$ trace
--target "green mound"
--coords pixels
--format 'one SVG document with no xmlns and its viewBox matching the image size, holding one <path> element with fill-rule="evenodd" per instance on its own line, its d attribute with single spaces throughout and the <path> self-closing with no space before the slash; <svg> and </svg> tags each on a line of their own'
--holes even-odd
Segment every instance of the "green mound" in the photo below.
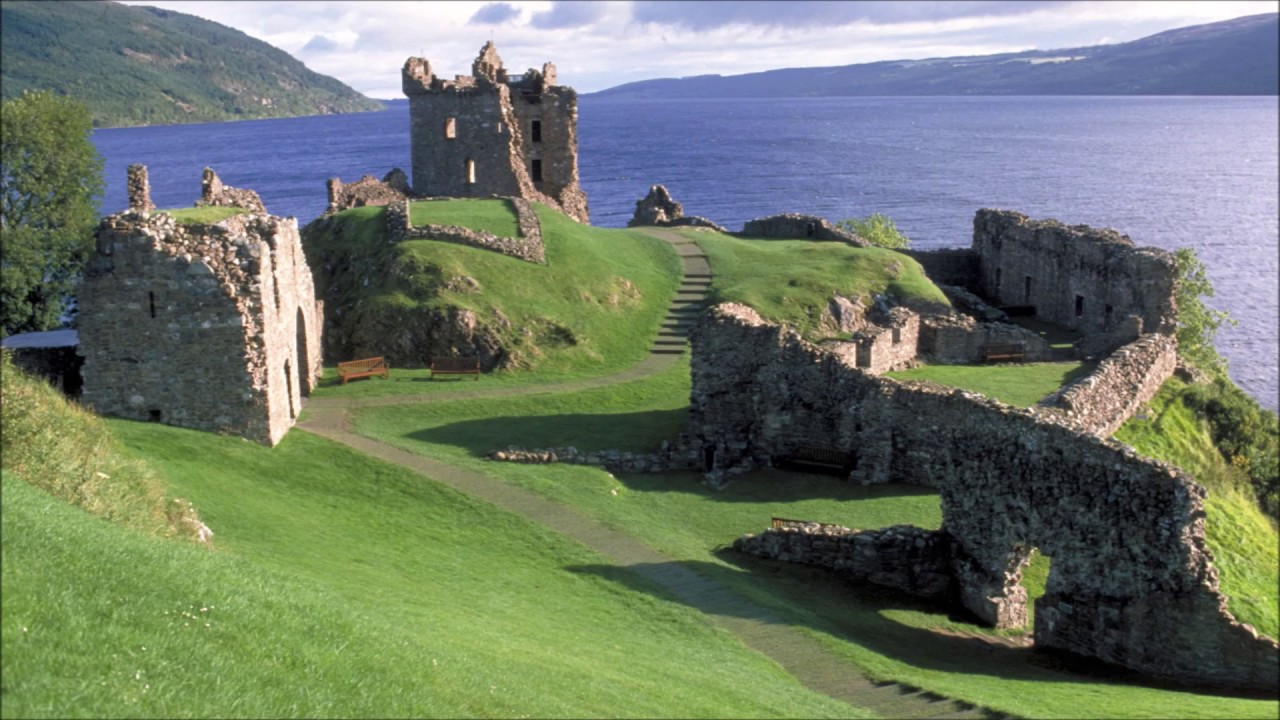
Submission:
<svg viewBox="0 0 1280 720">
<path fill-rule="evenodd" d="M 574 222 L 557 212 L 537 205 L 548 264 L 537 265 L 481 249 L 428 240 L 410 240 L 394 244 L 384 241 L 384 208 L 355 208 L 307 225 L 302 235 L 310 265 L 316 269 L 317 295 L 325 301 L 327 354 L 330 362 L 372 355 L 386 355 L 395 367 L 422 367 L 426 361 L 424 345 L 446 324 L 474 323 L 474 333 L 502 350 L 501 367 L 533 369 L 547 376 L 603 372 L 632 365 L 644 356 L 679 282 L 680 262 L 668 244 L 637 231 L 600 229 Z M 448 200 L 412 204 L 413 219 L 494 230 L 515 223 L 508 202 L 500 200 Z"/>
<path fill-rule="evenodd" d="M 203 206 L 198 207 L 162 210 L 157 211 L 173 216 L 179 224 L 192 225 L 201 225 L 214 224 L 230 217 L 248 213 L 244 208 L 225 206 Z"/>
<path fill-rule="evenodd" d="M 750 306 L 768 320 L 785 324 L 809 339 L 819 339 L 830 331 L 821 326 L 821 316 L 834 294 L 861 299 L 866 305 L 873 295 L 888 295 L 897 304 L 911 306 L 934 304 L 948 306 L 947 298 L 927 277 L 918 262 L 903 254 L 883 248 L 857 248 L 838 243 L 797 240 L 763 240 L 741 239 L 714 232 L 684 230 L 684 234 L 697 242 L 706 254 L 712 269 L 712 302 L 736 302 Z"/>
</svg>

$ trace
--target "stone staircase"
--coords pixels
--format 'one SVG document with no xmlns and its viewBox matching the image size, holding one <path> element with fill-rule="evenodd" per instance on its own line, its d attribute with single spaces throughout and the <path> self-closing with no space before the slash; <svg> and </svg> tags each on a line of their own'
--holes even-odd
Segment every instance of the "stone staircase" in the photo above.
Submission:
<svg viewBox="0 0 1280 720">
<path fill-rule="evenodd" d="M 695 243 L 669 230 L 651 233 L 670 243 L 680 256 L 683 268 L 682 281 L 662 323 L 660 330 L 650 351 L 651 355 L 679 355 L 685 351 L 690 328 L 705 308 L 712 278 L 707 257 Z"/>
</svg>

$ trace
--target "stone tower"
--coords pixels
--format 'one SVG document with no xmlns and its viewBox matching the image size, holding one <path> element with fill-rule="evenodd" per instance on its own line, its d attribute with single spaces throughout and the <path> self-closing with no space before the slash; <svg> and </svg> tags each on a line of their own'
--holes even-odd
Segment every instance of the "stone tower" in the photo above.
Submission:
<svg viewBox="0 0 1280 720">
<path fill-rule="evenodd" d="M 410 100 L 412 190 L 416 195 L 462 197 L 517 196 L 556 207 L 580 222 L 589 222 L 587 199 L 579 186 L 577 156 L 577 95 L 572 88 L 556 85 L 555 66 L 547 62 L 540 72 L 532 68 L 519 78 L 510 79 L 492 42 L 486 43 L 474 63 L 471 76 L 458 75 L 451 81 L 435 76 L 427 59 L 410 57 L 402 70 L 403 91 Z"/>
</svg>

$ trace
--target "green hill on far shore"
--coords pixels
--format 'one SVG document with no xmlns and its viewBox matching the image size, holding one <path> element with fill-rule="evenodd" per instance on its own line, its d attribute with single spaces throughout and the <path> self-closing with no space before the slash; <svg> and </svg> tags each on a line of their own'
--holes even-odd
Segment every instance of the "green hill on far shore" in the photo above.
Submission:
<svg viewBox="0 0 1280 720">
<path fill-rule="evenodd" d="M 46 89 L 75 98 L 89 106 L 95 127 L 190 123 L 381 110 L 384 106 L 331 77 L 315 73 L 286 52 L 229 27 L 186 14 L 152 7 L 132 7 L 113 2 L 0 2 L 0 37 L 3 43 L 2 87 L 4 99 L 18 96 L 25 90 Z"/>
</svg>

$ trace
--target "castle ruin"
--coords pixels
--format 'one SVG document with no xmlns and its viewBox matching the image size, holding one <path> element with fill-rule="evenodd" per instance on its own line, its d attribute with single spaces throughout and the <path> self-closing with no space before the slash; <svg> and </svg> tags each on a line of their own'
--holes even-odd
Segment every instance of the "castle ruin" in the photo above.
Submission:
<svg viewBox="0 0 1280 720">
<path fill-rule="evenodd" d="M 273 446 L 295 422 L 303 400 L 321 377 L 321 306 L 315 299 L 311 273 L 304 256 L 295 219 L 275 217 L 260 211 L 231 217 L 213 224 L 183 224 L 167 213 L 149 212 L 145 167 L 130 166 L 130 209 L 104 218 L 96 231 L 96 250 L 86 270 L 80 294 L 79 351 L 85 357 L 83 402 L 100 414 L 238 435 Z M 202 204 L 221 204 L 225 194 L 215 173 L 206 169 Z M 246 198 L 253 191 L 233 191 Z"/>
<path fill-rule="evenodd" d="M 472 76 L 457 75 L 452 81 L 436 76 L 425 58 L 408 57 L 402 72 L 402 87 L 410 102 L 412 190 L 416 196 L 480 197 L 499 196 L 524 198 L 554 207 L 582 223 L 589 222 L 587 198 L 579 186 L 577 148 L 577 94 L 571 87 L 556 85 L 556 68 L 551 62 L 511 79 L 492 42 L 488 42 L 473 63 Z"/>
</svg>

